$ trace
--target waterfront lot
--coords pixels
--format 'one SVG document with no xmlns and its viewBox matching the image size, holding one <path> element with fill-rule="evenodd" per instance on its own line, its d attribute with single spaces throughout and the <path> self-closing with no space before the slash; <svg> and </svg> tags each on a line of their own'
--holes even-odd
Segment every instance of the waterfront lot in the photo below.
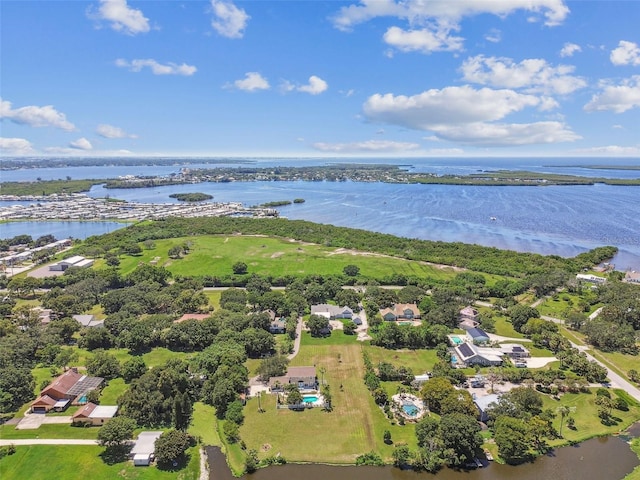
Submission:
<svg viewBox="0 0 640 480">
<path fill-rule="evenodd" d="M 188 452 L 190 459 L 188 465 L 177 474 L 170 471 L 162 471 L 155 466 L 145 467 L 134 467 L 131 462 L 108 464 L 99 456 L 104 448 L 97 446 L 71 445 L 33 445 L 16 447 L 16 453 L 6 457 L 0 462 L 0 476 L 3 480 L 42 479 L 50 478 L 53 472 L 58 472 L 58 477 L 67 480 L 112 480 L 118 478 L 144 480 L 163 480 L 167 479 L 195 480 L 199 479 L 199 453 L 197 447 L 191 448 Z"/>
<path fill-rule="evenodd" d="M 313 274 L 321 275 L 341 274 L 344 267 L 351 264 L 359 266 L 361 275 L 379 278 L 396 274 L 400 274 L 444 280 L 452 278 L 457 272 L 451 267 L 441 267 L 425 263 L 366 253 L 325 247 L 319 245 L 290 241 L 283 239 L 267 237 L 221 235 L 177 238 L 155 241 L 155 247 L 142 252 L 140 256 L 124 256 L 121 260 L 120 272 L 127 274 L 134 270 L 140 262 L 148 263 L 159 257 L 157 265 L 164 266 L 175 275 L 199 276 L 204 275 L 227 275 L 232 273 L 232 265 L 240 260 L 247 264 L 249 273 L 278 277 L 288 275 L 295 276 Z M 189 254 L 179 259 L 170 259 L 167 254 L 171 247 L 185 245 L 189 245 Z"/>
</svg>

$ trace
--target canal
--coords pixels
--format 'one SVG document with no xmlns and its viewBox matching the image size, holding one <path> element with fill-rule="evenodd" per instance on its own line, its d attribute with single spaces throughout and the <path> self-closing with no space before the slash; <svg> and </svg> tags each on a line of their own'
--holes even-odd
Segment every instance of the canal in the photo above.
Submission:
<svg viewBox="0 0 640 480">
<path fill-rule="evenodd" d="M 633 470 L 640 462 L 637 456 L 623 439 L 618 437 L 604 437 L 591 439 L 580 444 L 561 448 L 538 458 L 533 462 L 518 466 L 510 466 L 493 463 L 486 468 L 469 471 L 461 471 L 445 468 L 435 475 L 404 470 L 391 467 L 377 467 L 333 466 L 314 464 L 301 465 L 291 464 L 260 469 L 253 474 L 243 476 L 244 480 L 426 480 L 612 480 L 620 480 Z M 219 448 L 215 447 L 207 447 L 210 469 L 210 480 L 230 480 L 234 479 Z"/>
</svg>

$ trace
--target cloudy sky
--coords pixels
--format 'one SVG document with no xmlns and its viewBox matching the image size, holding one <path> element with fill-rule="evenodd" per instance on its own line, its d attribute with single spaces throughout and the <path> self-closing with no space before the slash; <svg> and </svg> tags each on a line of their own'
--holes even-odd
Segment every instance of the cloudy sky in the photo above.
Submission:
<svg viewBox="0 0 640 480">
<path fill-rule="evenodd" d="M 222 1 L 136 1 L 132 0 L 58 1 L 2 0 L 0 76 L 0 145 L 3 155 L 103 155 L 376 156 L 571 155 L 640 156 L 640 1 L 484 0 Z"/>
</svg>

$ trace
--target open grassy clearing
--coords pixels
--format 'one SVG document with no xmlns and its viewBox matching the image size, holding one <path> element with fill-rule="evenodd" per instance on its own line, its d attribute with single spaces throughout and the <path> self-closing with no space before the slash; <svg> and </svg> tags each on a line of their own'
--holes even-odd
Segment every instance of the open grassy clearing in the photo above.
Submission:
<svg viewBox="0 0 640 480">
<path fill-rule="evenodd" d="M 107 386 L 103 388 L 100 398 L 100 403 L 103 405 L 118 405 L 118 400 L 125 392 L 129 388 L 122 378 L 116 378 L 109 381 Z"/>
<path fill-rule="evenodd" d="M 545 299 L 546 300 L 536 307 L 541 314 L 544 315 L 562 319 L 566 318 L 571 311 L 580 310 L 579 303 L 581 300 L 581 296 L 576 294 L 571 294 L 567 292 L 561 292 L 561 293 Z M 589 311 L 583 313 L 589 315 L 603 305 L 601 304 L 589 305 Z"/>
<path fill-rule="evenodd" d="M 156 466 L 146 467 L 134 467 L 132 462 L 126 462 L 108 465 L 98 456 L 103 452 L 103 447 L 78 445 L 34 445 L 32 446 L 18 446 L 15 454 L 4 458 L 0 463 L 0 477 L 4 480 L 21 480 L 25 479 L 38 480 L 59 476 L 65 480 L 85 480 L 89 477 L 93 480 L 112 480 L 117 478 L 129 480 L 162 480 L 166 479 L 197 480 L 199 475 L 199 453 L 197 447 L 187 450 L 190 457 L 188 465 L 183 469 L 177 472 L 159 470 Z"/>
<path fill-rule="evenodd" d="M 562 406 L 567 406 L 572 410 L 569 416 L 575 419 L 575 430 L 569 429 L 566 425 L 566 417 L 562 433 L 564 439 L 553 440 L 549 442 L 551 446 L 561 445 L 568 441 L 577 442 L 596 436 L 615 434 L 625 429 L 637 420 L 640 414 L 640 407 L 631 404 L 629 411 L 612 410 L 612 416 L 620 420 L 616 425 L 606 426 L 602 424 L 597 414 L 595 389 L 591 389 L 592 394 L 564 394 L 557 400 L 549 396 L 544 395 L 543 407 L 555 410 Z M 553 423 L 556 428 L 560 428 L 560 415 L 558 414 Z M 617 391 L 612 390 L 612 398 L 616 398 Z"/>
<path fill-rule="evenodd" d="M 255 236 L 200 236 L 194 237 L 176 238 L 156 241 L 155 249 L 145 250 L 138 256 L 122 256 L 120 269 L 123 274 L 131 273 L 140 262 L 147 263 L 159 257 L 157 265 L 164 266 L 176 275 L 225 275 L 232 274 L 232 265 L 240 260 L 248 265 L 249 273 L 274 276 L 318 274 L 318 275 L 341 274 L 344 267 L 351 264 L 359 266 L 361 275 L 378 278 L 395 274 L 400 274 L 444 280 L 452 278 L 456 273 L 453 268 L 433 266 L 425 263 L 365 253 L 354 254 L 342 249 L 329 248 L 318 245 L 290 241 L 285 239 Z M 181 259 L 170 259 L 167 252 L 171 247 L 183 245 L 190 242 L 190 253 Z M 493 277 L 486 275 L 489 281 L 493 281 Z"/>
<path fill-rule="evenodd" d="M 376 366 L 381 362 L 388 362 L 397 367 L 401 366 L 410 367 L 415 376 L 431 370 L 438 359 L 434 349 L 419 349 L 413 350 L 407 349 L 395 350 L 391 351 L 380 347 L 368 345 L 364 349 L 368 354 L 374 366 Z"/>
<path fill-rule="evenodd" d="M 194 409 L 191 423 L 188 429 L 188 433 L 200 439 L 203 445 L 210 446 L 221 446 L 222 442 L 218 433 L 215 412 L 215 408 L 200 402 L 196 402 L 194 405 Z"/>
<path fill-rule="evenodd" d="M 275 396 L 265 394 L 261 400 L 264 413 L 258 413 L 258 401 L 255 397 L 249 401 L 245 410 L 246 419 L 240 433 L 248 448 L 256 448 L 262 457 L 279 453 L 289 461 L 347 463 L 353 463 L 358 455 L 375 449 L 386 458 L 390 458 L 393 447 L 384 445 L 382 438 L 384 430 L 389 429 L 395 442 L 404 442 L 415 445 L 413 426 L 392 425 L 375 404 L 363 381 L 364 369 L 361 344 L 356 342 L 349 344 L 334 344 L 331 336 L 322 345 L 315 341 L 311 344 L 305 344 L 296 358 L 292 361 L 293 365 L 313 365 L 326 368 L 324 379 L 331 387 L 334 408 L 332 412 L 325 412 L 320 409 L 308 409 L 301 412 L 276 409 Z M 299 428 L 302 421 L 305 427 Z"/>
</svg>

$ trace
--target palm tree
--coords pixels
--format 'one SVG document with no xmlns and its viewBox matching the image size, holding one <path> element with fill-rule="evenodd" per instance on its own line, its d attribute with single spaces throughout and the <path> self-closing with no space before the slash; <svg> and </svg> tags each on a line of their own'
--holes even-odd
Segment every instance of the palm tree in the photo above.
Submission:
<svg viewBox="0 0 640 480">
<path fill-rule="evenodd" d="M 570 407 L 566 406 L 562 406 L 557 409 L 560 414 L 561 421 L 560 425 L 559 434 L 561 438 L 562 436 L 562 430 L 565 417 L 569 415 L 571 411 Z"/>
<path fill-rule="evenodd" d="M 326 367 L 322 366 L 317 370 L 320 372 L 321 376 L 321 385 L 324 385 L 324 375 L 326 372 Z"/>
</svg>

